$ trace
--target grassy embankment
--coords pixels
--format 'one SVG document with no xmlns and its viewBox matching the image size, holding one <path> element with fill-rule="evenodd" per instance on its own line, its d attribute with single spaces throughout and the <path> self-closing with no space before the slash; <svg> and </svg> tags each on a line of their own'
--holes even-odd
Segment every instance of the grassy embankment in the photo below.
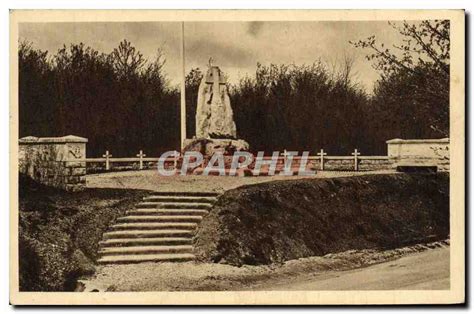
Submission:
<svg viewBox="0 0 474 314">
<path fill-rule="evenodd" d="M 196 254 L 201 260 L 239 265 L 246 264 L 254 265 L 274 263 L 303 257 L 316 256 L 356 249 L 390 249 L 420 243 L 425 243 L 449 238 L 449 175 L 445 173 L 427 175 L 419 174 L 399 174 L 387 175 L 369 175 L 365 176 L 321 179 L 307 179 L 270 182 L 240 187 L 229 191 L 222 195 L 211 212 L 203 219 L 195 241 Z"/>
</svg>

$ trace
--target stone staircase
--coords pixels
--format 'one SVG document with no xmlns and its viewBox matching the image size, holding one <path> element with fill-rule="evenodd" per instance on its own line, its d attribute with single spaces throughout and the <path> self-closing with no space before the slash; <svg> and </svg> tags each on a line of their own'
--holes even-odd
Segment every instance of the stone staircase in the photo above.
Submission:
<svg viewBox="0 0 474 314">
<path fill-rule="evenodd" d="M 194 259 L 192 242 L 197 226 L 213 205 L 220 193 L 213 192 L 155 192 L 144 198 L 142 202 L 136 205 L 135 209 L 127 211 L 126 216 L 118 218 L 116 222 L 103 236 L 103 240 L 100 244 L 98 263 L 105 264 L 151 262 L 189 261 Z"/>
</svg>

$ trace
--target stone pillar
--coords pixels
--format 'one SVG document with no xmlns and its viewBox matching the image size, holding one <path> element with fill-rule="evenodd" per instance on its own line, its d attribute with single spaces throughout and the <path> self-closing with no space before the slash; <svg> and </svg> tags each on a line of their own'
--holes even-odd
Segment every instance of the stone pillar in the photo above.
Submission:
<svg viewBox="0 0 474 314">
<path fill-rule="evenodd" d="M 86 160 L 86 144 L 88 140 L 85 138 L 70 135 L 62 137 L 48 137 L 41 138 L 30 136 L 19 139 L 19 172 L 29 176 L 40 183 L 69 191 L 77 191 L 85 188 Z"/>
<path fill-rule="evenodd" d="M 449 153 L 449 138 L 445 138 L 441 139 L 394 139 L 386 141 L 388 156 L 394 167 L 401 166 L 437 166 L 439 171 L 449 171 L 449 162 L 450 158 Z"/>
</svg>

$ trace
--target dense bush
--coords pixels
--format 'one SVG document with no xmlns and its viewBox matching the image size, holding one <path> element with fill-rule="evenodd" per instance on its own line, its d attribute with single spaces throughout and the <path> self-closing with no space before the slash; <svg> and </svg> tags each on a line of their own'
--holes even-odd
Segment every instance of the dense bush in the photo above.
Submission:
<svg viewBox="0 0 474 314">
<path fill-rule="evenodd" d="M 246 77 L 234 85 L 228 85 L 239 137 L 248 141 L 253 151 L 293 150 L 314 152 L 323 148 L 331 154 L 347 154 L 356 147 L 364 154 L 384 154 L 386 150 L 385 140 L 393 138 L 436 138 L 449 136 L 449 21 L 424 21 L 413 25 L 405 22 L 398 30 L 405 38 L 395 53 L 376 42 L 373 36 L 353 44 L 370 51 L 368 58 L 381 75 L 373 91 L 366 92 L 352 79 L 352 60 L 348 60 L 332 71 L 319 62 L 308 65 L 262 65 L 257 63 L 255 75 Z M 165 60 L 159 49 L 154 60 L 148 60 L 129 42 L 124 40 L 109 54 L 101 53 L 80 43 L 65 47 L 53 54 L 36 49 L 30 43 L 22 42 L 19 49 L 19 92 L 20 136 L 60 136 L 72 134 L 89 138 L 87 154 L 94 157 L 102 155 L 107 148 L 115 157 L 133 156 L 142 148 L 148 156 L 156 156 L 167 150 L 180 148 L 179 103 L 179 90 L 169 84 L 163 68 Z M 189 138 L 195 134 L 195 117 L 198 85 L 204 71 L 194 68 L 186 77 L 187 132 Z"/>
<path fill-rule="evenodd" d="M 400 44 L 391 46 L 378 42 L 374 35 L 353 44 L 357 47 L 366 49 L 370 52 L 367 56 L 368 60 L 373 62 L 374 68 L 379 71 L 380 77 L 375 86 L 373 96 L 370 100 L 373 111 L 369 113 L 368 119 L 373 120 L 372 127 L 377 131 L 372 139 L 385 138 L 432 138 L 449 137 L 450 54 L 450 20 L 426 20 L 413 23 L 405 22 L 396 24 L 388 23 L 405 38 Z"/>
<path fill-rule="evenodd" d="M 147 61 L 128 41 L 123 41 L 111 54 L 104 54 L 82 44 L 72 45 L 68 48 L 64 47 L 55 54 L 50 56 L 46 53 L 33 48 L 30 43 L 21 43 L 19 51 L 19 91 L 20 136 L 61 136 L 71 134 L 85 137 L 89 139 L 87 150 L 89 156 L 97 156 L 103 154 L 107 148 L 115 156 L 133 156 L 142 148 L 148 155 L 155 155 L 164 150 L 175 149 L 179 139 L 178 95 L 175 89 L 169 89 L 162 70 L 164 60 L 160 53 L 155 60 Z"/>
<path fill-rule="evenodd" d="M 366 152 L 374 150 L 365 144 L 367 125 L 364 113 L 367 109 L 368 96 L 354 83 L 349 80 L 351 68 L 343 70 L 349 72 L 331 73 L 320 62 L 308 66 L 284 65 L 275 65 L 265 66 L 258 64 L 255 78 L 245 78 L 232 88 L 231 101 L 239 109 L 234 112 L 239 135 L 246 139 L 254 150 L 264 150 L 269 152 L 275 150 L 309 150 L 314 153 L 322 148 L 334 154 L 347 154 L 356 147 Z"/>
</svg>

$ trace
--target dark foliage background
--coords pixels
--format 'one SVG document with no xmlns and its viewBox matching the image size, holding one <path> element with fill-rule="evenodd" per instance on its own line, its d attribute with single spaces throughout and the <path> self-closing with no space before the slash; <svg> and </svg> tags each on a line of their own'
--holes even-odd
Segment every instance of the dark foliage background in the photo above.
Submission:
<svg viewBox="0 0 474 314">
<path fill-rule="evenodd" d="M 34 48 L 28 43 L 21 43 L 19 53 L 19 65 L 20 137 L 29 135 L 40 136 L 61 136 L 71 134 L 85 137 L 89 139 L 87 150 L 89 156 L 98 156 L 108 150 L 115 156 L 133 156 L 141 149 L 151 156 L 166 150 L 176 148 L 179 141 L 179 118 L 178 111 L 179 95 L 176 90 L 169 88 L 162 68 L 164 60 L 160 54 L 153 60 L 146 60 L 126 39 L 110 54 L 101 53 L 81 44 L 65 47 L 49 57 L 47 53 Z"/>
<path fill-rule="evenodd" d="M 308 65 L 262 65 L 257 63 L 255 75 L 244 78 L 236 84 L 228 86 L 239 137 L 249 141 L 252 151 L 294 150 L 315 152 L 323 148 L 331 154 L 347 154 L 356 148 L 368 155 L 386 153 L 385 141 L 392 138 L 437 138 L 449 136 L 449 21 L 424 21 L 415 25 L 406 23 L 401 26 L 393 26 L 407 39 L 399 46 L 394 46 L 389 49 L 378 43 L 373 36 L 352 45 L 369 51 L 367 58 L 381 75 L 370 95 L 353 80 L 352 59 L 347 59 L 338 67 L 331 69 L 319 62 Z M 141 149 L 149 156 L 157 156 L 166 150 L 179 149 L 179 88 L 170 85 L 163 70 L 165 59 L 159 49 L 154 59 L 148 60 L 129 42 L 124 40 L 109 55 L 80 44 L 64 47 L 53 54 L 34 48 L 31 43 L 21 42 L 19 50 L 19 91 L 20 136 L 61 136 L 71 134 L 89 138 L 87 156 L 100 156 L 108 149 L 114 156 L 133 156 Z M 197 92 L 202 73 L 201 69 L 194 69 L 186 76 L 187 137 L 194 135 Z"/>
</svg>

